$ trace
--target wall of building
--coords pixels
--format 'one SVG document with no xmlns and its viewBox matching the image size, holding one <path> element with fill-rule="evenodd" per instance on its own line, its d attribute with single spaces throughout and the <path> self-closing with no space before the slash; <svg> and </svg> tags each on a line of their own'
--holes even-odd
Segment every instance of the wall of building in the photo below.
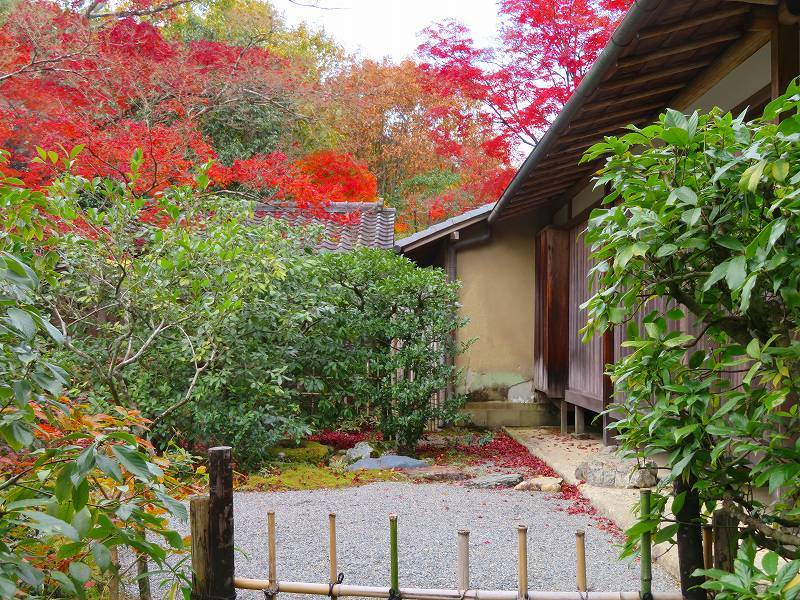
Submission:
<svg viewBox="0 0 800 600">
<path fill-rule="evenodd" d="M 727 110 L 731 109 L 747 99 L 770 83 L 771 73 L 771 47 L 768 43 L 734 69 L 712 88 L 695 101 L 692 110 L 697 109 L 703 112 L 707 112 L 716 106 Z"/>
<path fill-rule="evenodd" d="M 534 220 L 525 218 L 494 224 L 491 243 L 459 251 L 456 257 L 457 278 L 462 282 L 460 298 L 463 313 L 470 321 L 459 333 L 459 341 L 475 339 L 468 351 L 457 358 L 457 365 L 464 370 L 462 391 L 469 393 L 472 400 L 506 400 L 508 387 L 531 379 L 533 364 L 534 290 L 534 237 L 539 228 Z"/>
</svg>

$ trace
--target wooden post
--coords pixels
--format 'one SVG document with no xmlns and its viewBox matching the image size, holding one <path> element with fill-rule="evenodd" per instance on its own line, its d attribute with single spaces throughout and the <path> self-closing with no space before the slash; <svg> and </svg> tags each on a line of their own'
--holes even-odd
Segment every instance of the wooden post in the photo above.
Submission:
<svg viewBox="0 0 800 600">
<path fill-rule="evenodd" d="M 790 82 L 800 74 L 800 54 L 797 49 L 800 45 L 800 36 L 797 24 L 782 24 L 776 18 L 776 23 L 771 33 L 771 65 L 772 69 L 771 80 L 772 98 L 774 99 L 785 93 Z M 791 112 L 787 112 L 784 116 L 789 116 Z"/>
<path fill-rule="evenodd" d="M 191 596 L 193 600 L 204 600 L 211 597 L 210 587 L 211 575 L 209 571 L 210 564 L 208 555 L 210 546 L 209 539 L 209 498 L 206 494 L 201 496 L 194 496 L 190 498 L 190 519 L 192 574 L 192 591 Z"/>
<path fill-rule="evenodd" d="M 277 569 L 276 546 L 276 530 L 275 511 L 268 511 L 267 516 L 268 542 L 268 579 L 273 586 L 277 586 Z"/>
<path fill-rule="evenodd" d="M 469 531 L 465 530 L 459 530 L 458 535 L 457 560 L 457 587 L 460 593 L 469 589 Z"/>
<path fill-rule="evenodd" d="M 578 591 L 583 592 L 587 591 L 586 563 L 585 548 L 585 534 L 584 530 L 578 530 L 576 533 L 576 582 Z"/>
<path fill-rule="evenodd" d="M 575 428 L 574 432 L 577 436 L 585 433 L 585 409 L 575 404 Z"/>
<path fill-rule="evenodd" d="M 395 596 L 399 595 L 399 578 L 398 555 L 397 528 L 397 514 L 389 514 L 390 524 L 390 587 L 391 593 Z"/>
<path fill-rule="evenodd" d="M 567 435 L 568 431 L 568 421 L 569 405 L 566 400 L 562 399 L 560 402 L 560 431 L 561 435 Z"/>
<path fill-rule="evenodd" d="M 208 586 L 210 599 L 219 600 L 232 600 L 236 598 L 234 583 L 233 479 L 231 448 L 224 446 L 209 448 L 209 470 L 210 486 L 208 520 L 209 550 L 208 554 L 210 581 Z"/>
<path fill-rule="evenodd" d="M 652 597 L 652 574 L 651 533 L 648 531 L 641 533 L 640 550 L 640 595 L 643 600 L 647 600 Z M 644 519 L 651 514 L 651 490 L 640 490 L 640 518 Z"/>
<path fill-rule="evenodd" d="M 704 559 L 704 569 L 711 569 L 713 566 L 713 534 L 712 536 L 713 528 L 711 524 L 703 524 L 703 537 Z"/>
<path fill-rule="evenodd" d="M 738 520 L 727 511 L 723 509 L 718 509 L 713 513 L 712 522 L 714 538 L 713 549 L 714 568 L 726 571 L 733 572 L 734 562 L 738 549 L 738 528 L 739 524 Z"/>
<path fill-rule="evenodd" d="M 519 600 L 527 600 L 528 596 L 528 570 L 527 547 L 527 527 L 524 525 L 518 525 L 518 596 Z"/>
<path fill-rule="evenodd" d="M 329 513 L 329 575 L 330 583 L 333 584 L 337 582 L 338 576 L 336 541 L 336 517 L 335 513 Z"/>
</svg>

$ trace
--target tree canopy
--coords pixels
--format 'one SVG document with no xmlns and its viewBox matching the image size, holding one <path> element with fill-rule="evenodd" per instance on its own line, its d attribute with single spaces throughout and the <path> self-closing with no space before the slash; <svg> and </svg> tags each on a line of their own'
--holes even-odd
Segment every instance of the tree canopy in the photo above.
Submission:
<svg viewBox="0 0 800 600">
<path fill-rule="evenodd" d="M 0 146 L 12 152 L 9 172 L 31 185 L 45 185 L 59 175 L 59 162 L 33 162 L 38 147 L 54 151 L 84 146 L 72 172 L 87 176 L 126 177 L 128 160 L 136 148 L 144 153 L 136 190 L 143 195 L 192 181 L 192 165 L 214 160 L 210 175 L 212 185 L 316 210 L 328 201 L 382 199 L 400 209 L 398 229 L 416 229 L 475 206 L 496 200 L 511 178 L 521 142 L 533 142 L 567 98 L 608 37 L 626 3 L 594 0 L 551 0 L 535 3 L 504 1 L 499 6 L 503 24 L 497 48 L 475 49 L 464 26 L 450 23 L 433 26 L 422 41 L 418 58 L 395 63 L 350 56 L 326 32 L 287 24 L 271 4 L 254 0 L 212 0 L 207 2 L 63 3 L 47 0 L 22 0 L 4 5 L 0 33 Z"/>
</svg>

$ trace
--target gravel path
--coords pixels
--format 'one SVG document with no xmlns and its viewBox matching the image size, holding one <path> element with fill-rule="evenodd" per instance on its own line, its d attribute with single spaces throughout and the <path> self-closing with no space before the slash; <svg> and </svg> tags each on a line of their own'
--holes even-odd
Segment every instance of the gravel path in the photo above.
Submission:
<svg viewBox="0 0 800 600">
<path fill-rule="evenodd" d="M 470 530 L 471 586 L 486 589 L 516 589 L 516 524 L 523 523 L 529 526 L 529 587 L 541 590 L 575 590 L 574 531 L 585 528 L 589 589 L 604 591 L 634 591 L 638 589 L 638 566 L 631 562 L 619 562 L 614 538 L 597 528 L 589 515 L 570 515 L 563 510 L 569 502 L 554 499 L 551 494 L 532 494 L 503 490 L 477 490 L 446 484 L 377 483 L 349 489 L 272 493 L 235 493 L 235 538 L 238 551 L 236 569 L 239 576 L 266 578 L 267 568 L 266 511 L 276 510 L 278 549 L 278 577 L 285 580 L 323 582 L 328 578 L 327 516 L 330 511 L 337 513 L 339 571 L 344 571 L 346 584 L 388 585 L 388 513 L 398 513 L 400 585 L 404 587 L 455 588 L 456 532 L 462 528 Z M 666 591 L 678 589 L 669 577 L 655 569 L 653 589 Z M 240 591 L 239 598 L 264 598 L 261 593 Z"/>
</svg>

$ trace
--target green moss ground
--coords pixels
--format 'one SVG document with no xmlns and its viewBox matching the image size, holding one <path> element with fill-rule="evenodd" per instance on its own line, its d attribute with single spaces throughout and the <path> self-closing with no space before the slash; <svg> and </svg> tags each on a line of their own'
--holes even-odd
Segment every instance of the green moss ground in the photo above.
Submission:
<svg viewBox="0 0 800 600">
<path fill-rule="evenodd" d="M 253 474 L 248 476 L 235 487 L 239 491 L 282 491 L 342 488 L 361 485 L 381 481 L 398 481 L 405 480 L 405 476 L 400 473 L 390 470 L 349 472 L 336 470 L 326 467 L 308 464 L 297 463 L 271 467 L 268 471 L 258 474 Z"/>
</svg>

